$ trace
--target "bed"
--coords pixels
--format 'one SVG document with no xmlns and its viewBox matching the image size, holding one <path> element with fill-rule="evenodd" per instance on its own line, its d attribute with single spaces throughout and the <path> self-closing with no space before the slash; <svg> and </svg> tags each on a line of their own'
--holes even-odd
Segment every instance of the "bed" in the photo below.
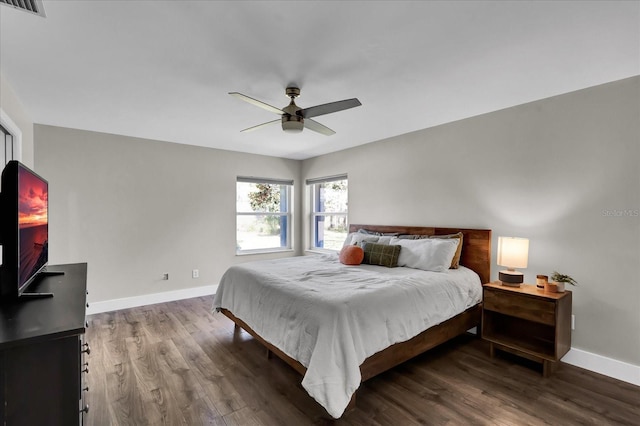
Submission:
<svg viewBox="0 0 640 426">
<path fill-rule="evenodd" d="M 488 282 L 490 275 L 491 231 L 479 229 L 358 225 L 350 225 L 349 233 L 361 230 L 381 234 L 436 235 L 463 234 L 460 268 L 437 273 L 408 268 L 389 268 L 371 265 L 347 266 L 340 263 L 337 255 L 315 255 L 244 263 L 229 268 L 223 277 L 212 306 L 250 334 L 301 374 L 303 387 L 333 418 L 338 418 L 355 403 L 355 393 L 360 383 L 474 327 L 479 327 L 481 314 L 481 283 Z"/>
</svg>

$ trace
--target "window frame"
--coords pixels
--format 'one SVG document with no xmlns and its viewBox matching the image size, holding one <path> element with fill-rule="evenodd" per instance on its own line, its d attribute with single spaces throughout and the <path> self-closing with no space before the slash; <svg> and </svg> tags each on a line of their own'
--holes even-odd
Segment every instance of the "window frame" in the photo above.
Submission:
<svg viewBox="0 0 640 426">
<path fill-rule="evenodd" d="M 349 221 L 348 220 L 348 175 L 345 174 L 330 176 L 306 180 L 306 185 L 309 190 L 310 202 L 310 242 L 308 250 L 312 251 L 329 252 L 336 252 L 340 250 L 337 250 L 318 246 L 318 225 L 320 217 L 336 216 L 345 218 L 345 224 L 348 232 Z M 341 180 L 347 181 L 347 210 L 339 212 L 335 211 L 318 210 L 317 205 L 318 207 L 319 185 L 339 181 L 343 181 Z"/>
<path fill-rule="evenodd" d="M 2 169 L 8 161 L 7 156 L 8 151 L 7 146 L 8 142 L 11 146 L 10 148 L 11 154 L 11 159 L 15 160 L 22 161 L 22 132 L 20 128 L 2 108 L 0 108 L 0 125 L 3 129 L 3 140 L 4 144 L 3 148 L 4 154 L 4 164 L 2 164 Z"/>
<path fill-rule="evenodd" d="M 289 251 L 293 251 L 293 208 L 294 180 L 290 179 L 280 179 L 253 177 L 238 176 L 236 179 L 236 255 L 243 255 L 280 252 Z M 239 249 L 238 232 L 238 216 L 251 216 L 255 217 L 278 216 L 285 219 L 285 225 L 283 229 L 281 224 L 281 244 L 282 242 L 282 230 L 284 229 L 285 237 L 284 246 L 263 248 L 243 249 Z M 285 211 L 275 212 L 261 211 L 257 212 L 253 211 L 239 211 L 237 203 L 238 195 L 238 183 L 269 184 L 284 187 L 285 193 Z"/>
</svg>

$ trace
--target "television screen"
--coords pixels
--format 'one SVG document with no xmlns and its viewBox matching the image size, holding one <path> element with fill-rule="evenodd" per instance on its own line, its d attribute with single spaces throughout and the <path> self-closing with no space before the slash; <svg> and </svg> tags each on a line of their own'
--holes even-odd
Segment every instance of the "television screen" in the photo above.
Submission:
<svg viewBox="0 0 640 426">
<path fill-rule="evenodd" d="M 18 287 L 19 293 L 47 263 L 48 259 L 48 182 L 25 167 L 21 165 L 18 168 L 18 226 L 19 252 Z"/>
<path fill-rule="evenodd" d="M 21 296 L 36 277 L 45 267 L 48 261 L 48 185 L 47 181 L 25 166 L 17 161 L 12 160 L 5 167 L 2 173 L 1 192 L 1 207 L 0 234 L 2 246 L 2 265 L 0 269 L 0 296 L 1 302 L 9 302 Z"/>
</svg>

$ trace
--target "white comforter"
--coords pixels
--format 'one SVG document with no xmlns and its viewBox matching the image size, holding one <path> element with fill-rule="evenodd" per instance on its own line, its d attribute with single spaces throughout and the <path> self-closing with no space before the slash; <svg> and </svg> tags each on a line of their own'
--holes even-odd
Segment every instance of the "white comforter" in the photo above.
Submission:
<svg viewBox="0 0 640 426">
<path fill-rule="evenodd" d="M 231 267 L 223 276 L 214 299 L 213 309 L 225 308 L 241 319 L 267 341 L 308 368 L 301 385 L 336 419 L 341 416 L 361 381 L 359 366 L 369 356 L 396 343 L 405 341 L 480 302 L 481 298 L 481 284 L 478 275 L 466 268 L 437 273 L 405 268 L 390 268 L 369 265 L 345 266 L 338 262 L 337 255 L 312 255 L 300 257 L 252 262 Z"/>
</svg>

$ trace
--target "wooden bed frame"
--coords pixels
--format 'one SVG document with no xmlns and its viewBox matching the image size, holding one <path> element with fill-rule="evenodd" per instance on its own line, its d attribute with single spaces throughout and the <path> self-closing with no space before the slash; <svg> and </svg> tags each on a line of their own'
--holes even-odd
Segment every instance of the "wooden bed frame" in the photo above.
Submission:
<svg viewBox="0 0 640 426">
<path fill-rule="evenodd" d="M 438 325 L 431 327 L 408 341 L 397 343 L 367 358 L 360 366 L 360 370 L 363 382 L 469 330 L 474 327 L 478 327 L 478 336 L 480 326 L 482 305 L 481 303 Z M 357 232 L 360 228 L 373 232 L 424 235 L 443 235 L 463 232 L 463 245 L 460 263 L 466 267 L 475 271 L 480 277 L 482 283 L 490 282 L 491 248 L 491 230 L 477 229 L 401 226 L 356 225 L 349 225 L 349 232 Z M 225 309 L 219 310 L 234 322 L 236 329 L 242 328 L 267 348 L 267 355 L 275 354 L 302 375 L 306 374 L 306 368 L 298 361 L 290 357 L 273 345 L 266 341 L 241 320 Z M 355 393 L 345 412 L 355 406 Z"/>
</svg>

